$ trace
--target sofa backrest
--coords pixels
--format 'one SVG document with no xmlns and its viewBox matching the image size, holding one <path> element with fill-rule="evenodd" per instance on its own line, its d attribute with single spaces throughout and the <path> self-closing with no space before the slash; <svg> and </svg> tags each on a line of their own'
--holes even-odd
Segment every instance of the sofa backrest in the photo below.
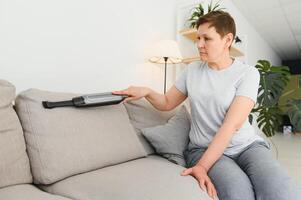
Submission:
<svg viewBox="0 0 301 200">
<path fill-rule="evenodd" d="M 0 80 L 0 188 L 11 185 L 26 183 L 32 183 L 32 176 L 30 171 L 30 167 L 25 145 L 22 128 L 18 118 L 13 108 L 12 103 L 15 97 L 15 87 L 10 83 L 4 80 Z"/>
<path fill-rule="evenodd" d="M 146 154 L 131 124 L 130 124 L 126 110 L 123 104 L 98 107 L 82 108 L 66 107 L 50 109 L 44 109 L 42 105 L 42 100 L 54 101 L 58 101 L 70 99 L 78 95 L 75 94 L 43 91 L 35 89 L 30 89 L 19 94 L 16 99 L 16 110 L 23 127 L 34 180 L 34 183 L 41 184 L 50 184 L 70 176 L 81 173 L 124 162 L 130 160 L 146 156 Z"/>
</svg>

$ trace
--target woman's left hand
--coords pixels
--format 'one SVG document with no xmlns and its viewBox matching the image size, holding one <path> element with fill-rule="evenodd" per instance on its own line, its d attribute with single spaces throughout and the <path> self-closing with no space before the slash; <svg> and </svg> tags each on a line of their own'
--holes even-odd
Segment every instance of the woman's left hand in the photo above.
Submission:
<svg viewBox="0 0 301 200">
<path fill-rule="evenodd" d="M 181 174 L 183 176 L 191 175 L 196 178 L 199 183 L 199 184 L 202 189 L 203 190 L 207 192 L 210 197 L 214 199 L 217 197 L 217 193 L 215 188 L 211 180 L 207 174 L 207 171 L 203 168 L 205 167 L 198 165 L 193 166 L 195 167 L 185 169 Z"/>
</svg>

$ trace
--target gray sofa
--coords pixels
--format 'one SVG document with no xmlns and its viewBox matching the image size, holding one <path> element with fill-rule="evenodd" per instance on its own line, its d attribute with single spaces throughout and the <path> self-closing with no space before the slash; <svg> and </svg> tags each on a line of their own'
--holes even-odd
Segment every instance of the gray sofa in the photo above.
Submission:
<svg viewBox="0 0 301 200">
<path fill-rule="evenodd" d="M 183 177 L 179 174 L 184 168 L 156 154 L 153 149 L 140 133 L 141 128 L 154 126 L 166 123 L 176 112 L 158 112 L 145 100 L 138 101 L 127 104 L 81 109 L 72 108 L 44 109 L 41 104 L 41 100 L 51 100 L 55 101 L 69 99 L 76 94 L 50 92 L 32 89 L 22 92 L 15 97 L 15 89 L 12 84 L 4 80 L 0 80 L 0 192 L 0 200 L 66 200 L 70 199 L 79 200 L 119 200 L 123 199 L 134 200 L 164 200 L 168 199 L 179 200 L 205 200 L 210 199 L 206 193 L 201 190 L 196 180 L 190 176 Z"/>
</svg>

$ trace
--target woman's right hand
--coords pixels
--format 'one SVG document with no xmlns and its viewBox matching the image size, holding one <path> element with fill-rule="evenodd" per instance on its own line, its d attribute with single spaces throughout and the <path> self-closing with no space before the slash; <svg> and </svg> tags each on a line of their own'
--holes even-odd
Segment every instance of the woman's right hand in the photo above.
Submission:
<svg viewBox="0 0 301 200">
<path fill-rule="evenodd" d="M 126 102 L 134 100 L 138 100 L 142 98 L 147 96 L 149 93 L 150 89 L 146 87 L 139 87 L 131 86 L 126 89 L 118 91 L 114 91 L 111 93 L 116 94 L 122 94 L 130 96 L 128 97 L 123 101 Z"/>
<path fill-rule="evenodd" d="M 194 167 L 190 168 L 184 170 L 181 174 L 183 176 L 191 175 L 192 176 L 198 181 L 200 186 L 202 190 L 206 191 L 211 198 L 214 199 L 217 197 L 217 193 L 215 188 L 208 175 L 204 167 L 199 165 L 195 165 Z"/>
</svg>

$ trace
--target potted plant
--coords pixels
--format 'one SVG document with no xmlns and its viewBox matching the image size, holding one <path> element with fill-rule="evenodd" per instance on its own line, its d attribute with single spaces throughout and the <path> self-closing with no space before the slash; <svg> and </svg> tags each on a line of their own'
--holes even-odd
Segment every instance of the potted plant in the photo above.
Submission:
<svg viewBox="0 0 301 200">
<path fill-rule="evenodd" d="M 267 137 L 273 136 L 277 130 L 281 122 L 282 117 L 282 113 L 278 105 L 278 102 L 281 95 L 290 78 L 290 69 L 286 66 L 272 66 L 270 62 L 266 60 L 259 60 L 256 65 L 256 67 L 260 74 L 260 81 L 258 93 L 257 103 L 250 113 L 249 117 L 249 121 L 252 122 L 253 120 L 253 115 L 257 115 L 257 119 L 256 119 L 258 126 Z"/>
<path fill-rule="evenodd" d="M 218 8 L 220 7 L 220 3 L 218 2 L 214 4 L 213 4 L 212 0 L 209 5 L 207 7 L 207 11 L 205 14 L 205 10 L 203 5 L 201 4 L 197 5 L 196 7 L 192 9 L 190 18 L 188 20 L 189 24 L 190 23 L 189 27 L 192 28 L 196 28 L 196 24 L 198 19 L 202 16 L 212 11 L 222 10 L 225 8 Z"/>
</svg>

